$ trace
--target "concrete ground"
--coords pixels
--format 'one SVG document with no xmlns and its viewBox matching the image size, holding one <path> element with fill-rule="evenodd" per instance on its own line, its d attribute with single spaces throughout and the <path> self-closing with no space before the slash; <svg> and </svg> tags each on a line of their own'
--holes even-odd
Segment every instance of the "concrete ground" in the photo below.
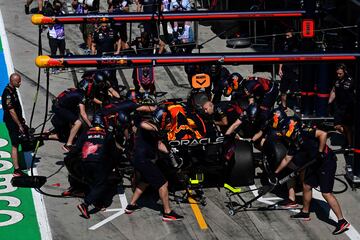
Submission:
<svg viewBox="0 0 360 240">
<path fill-rule="evenodd" d="M 352 224 L 352 228 L 344 234 L 335 237 L 331 234 L 335 223 L 329 216 L 333 216 L 317 191 L 314 191 L 313 211 L 311 215 L 312 220 L 308 222 L 290 220 L 290 215 L 297 211 L 279 210 L 273 210 L 266 207 L 280 199 L 273 194 L 268 194 L 254 203 L 251 210 L 240 212 L 230 217 L 226 205 L 227 200 L 225 189 L 209 188 L 204 191 L 208 201 L 206 206 L 171 202 L 173 209 L 185 217 L 183 221 L 167 223 L 161 221 L 160 208 L 154 194 L 149 194 L 141 201 L 142 209 L 131 215 L 124 215 L 123 210 L 132 195 L 131 189 L 127 188 L 123 191 L 119 188 L 119 195 L 115 196 L 113 204 L 107 211 L 93 214 L 90 220 L 83 219 L 79 215 L 76 205 L 80 203 L 80 199 L 72 198 L 59 198 L 45 197 L 45 203 L 53 238 L 61 240 L 90 239 L 350 239 L 360 239 L 360 226 L 359 203 L 360 197 L 359 192 L 350 190 L 344 179 L 345 161 L 343 155 L 338 155 L 337 181 L 335 183 L 335 191 L 342 192 L 336 195 L 341 205 L 344 215 Z M 20 90 L 27 119 L 29 120 L 35 94 L 38 69 L 34 65 L 34 60 L 38 52 L 38 28 L 30 23 L 30 16 L 24 15 L 23 1 L 19 0 L 8 1 L 2 0 L 0 6 L 4 19 L 15 68 L 23 77 L 23 82 Z M 46 142 L 45 146 L 41 147 L 38 153 L 39 161 L 37 167 L 40 175 L 50 176 L 43 190 L 53 194 L 59 194 L 68 187 L 66 170 L 63 166 L 63 153 L 59 142 Z M 168 91 L 167 97 L 185 97 L 189 90 L 186 77 L 182 67 L 156 67 L 156 86 L 159 91 Z M 78 69 L 50 76 L 50 98 L 55 96 L 67 87 L 73 86 L 74 79 L 80 78 L 81 74 Z M 74 53 L 82 53 L 78 45 L 83 41 L 77 26 L 66 26 L 66 39 L 67 49 Z M 34 126 L 42 122 L 45 110 L 45 74 L 41 69 L 41 85 L 34 117 Z M 213 52 L 236 51 L 225 47 L 224 40 L 216 38 L 204 46 L 203 52 Z M 131 75 L 131 69 L 118 70 L 119 84 L 132 86 Z M 213 36 L 209 26 L 200 26 L 199 42 L 203 42 Z M 237 71 L 246 76 L 252 74 L 253 66 L 230 66 L 231 71 Z M 42 34 L 43 54 L 49 54 L 48 42 L 45 33 Z M 247 200 L 258 193 L 254 192 L 244 195 Z M 247 188 L 253 189 L 260 186 L 259 178 L 254 185 Z M 138 35 L 135 23 L 133 29 L 133 36 Z M 200 211 L 195 214 L 197 206 Z M 248 48 L 241 51 L 252 51 Z M 299 204 L 301 199 L 299 194 Z"/>
</svg>

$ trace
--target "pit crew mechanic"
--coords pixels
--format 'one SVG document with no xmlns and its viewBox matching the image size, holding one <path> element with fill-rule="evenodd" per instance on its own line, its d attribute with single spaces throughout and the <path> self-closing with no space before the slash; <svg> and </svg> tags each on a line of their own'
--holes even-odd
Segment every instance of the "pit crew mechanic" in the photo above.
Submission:
<svg viewBox="0 0 360 240">
<path fill-rule="evenodd" d="M 103 122 L 100 116 L 95 115 L 93 121 L 92 120 L 93 127 L 82 134 L 78 140 L 75 148 L 71 152 L 72 155 L 81 154 L 82 165 L 84 170 L 85 178 L 90 189 L 85 195 L 84 202 L 78 205 L 77 207 L 82 214 L 86 219 L 90 218 L 88 207 L 93 204 L 100 208 L 104 206 L 104 195 L 106 194 L 107 186 L 107 179 L 111 171 L 111 160 L 109 155 L 114 148 L 114 142 L 111 134 L 109 134 L 105 131 Z"/>
<path fill-rule="evenodd" d="M 51 121 L 57 132 L 59 138 L 61 139 L 60 133 L 62 133 L 61 129 L 67 128 L 67 125 L 71 125 L 71 129 L 68 137 L 64 146 L 63 145 L 63 150 L 67 152 L 70 151 L 73 146 L 73 142 L 76 136 L 82 125 L 81 118 L 90 128 L 91 123 L 88 117 L 85 109 L 85 105 L 86 101 L 89 96 L 88 86 L 83 85 L 84 88 L 80 88 L 76 89 L 74 88 L 70 88 L 64 91 L 57 96 L 53 101 L 52 112 L 53 110 L 54 115 Z"/>
<path fill-rule="evenodd" d="M 160 123 L 164 111 L 160 108 L 155 111 L 153 120 L 146 120 L 141 123 L 139 128 L 136 133 L 133 163 L 134 167 L 141 175 L 141 180 L 137 185 L 129 205 L 126 207 L 125 211 L 128 215 L 139 209 L 139 207 L 136 203 L 148 185 L 149 185 L 158 190 L 160 198 L 163 204 L 163 221 L 174 221 L 183 219 L 183 216 L 177 214 L 170 208 L 168 188 L 168 183 L 160 170 L 153 162 L 157 157 L 157 151 L 160 150 L 166 154 L 170 154 L 164 143 L 160 140 L 158 123 Z"/>
<path fill-rule="evenodd" d="M 27 175 L 20 170 L 18 155 L 18 147 L 21 142 L 20 135 L 25 135 L 28 128 L 25 123 L 22 113 L 22 109 L 17 91 L 21 84 L 21 76 L 15 72 L 10 75 L 10 80 L 8 85 L 5 88 L 2 94 L 2 105 L 4 112 L 3 120 L 9 133 L 11 141 L 11 156 L 14 166 L 14 171 L 13 175 L 14 177 Z"/>
<path fill-rule="evenodd" d="M 351 128 L 353 124 L 354 108 L 355 97 L 354 86 L 354 81 L 352 77 L 348 73 L 346 65 L 340 63 L 336 68 L 337 79 L 331 92 L 328 101 L 330 105 L 333 101 L 335 103 L 334 122 L 334 128 L 345 135 L 347 142 L 346 146 L 352 146 L 352 132 Z"/>
<path fill-rule="evenodd" d="M 336 198 L 332 192 L 333 190 L 336 168 L 336 157 L 330 148 L 326 145 L 327 133 L 323 131 L 314 128 L 301 126 L 301 124 L 296 118 L 289 118 L 282 129 L 282 136 L 289 142 L 289 148 L 288 152 L 275 171 L 275 175 L 281 171 L 292 161 L 298 166 L 303 166 L 308 161 L 315 160 L 315 163 L 311 165 L 305 170 L 303 184 L 303 206 L 302 211 L 290 217 L 293 219 L 297 219 L 309 221 L 310 219 L 310 204 L 312 197 L 312 188 L 319 186 L 322 195 L 336 215 L 338 219 L 338 223 L 333 233 L 335 235 L 342 233 L 351 225 L 348 221 L 344 219 L 340 206 Z"/>
</svg>

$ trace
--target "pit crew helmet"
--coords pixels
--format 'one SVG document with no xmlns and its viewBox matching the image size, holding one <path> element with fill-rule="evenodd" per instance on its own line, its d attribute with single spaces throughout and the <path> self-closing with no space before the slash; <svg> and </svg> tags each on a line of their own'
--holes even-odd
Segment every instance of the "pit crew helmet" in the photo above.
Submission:
<svg viewBox="0 0 360 240">
<path fill-rule="evenodd" d="M 94 115 L 92 122 L 92 125 L 95 127 L 99 127 L 103 128 L 105 127 L 104 122 L 102 118 L 99 114 L 95 114 L 97 115 Z"/>
</svg>

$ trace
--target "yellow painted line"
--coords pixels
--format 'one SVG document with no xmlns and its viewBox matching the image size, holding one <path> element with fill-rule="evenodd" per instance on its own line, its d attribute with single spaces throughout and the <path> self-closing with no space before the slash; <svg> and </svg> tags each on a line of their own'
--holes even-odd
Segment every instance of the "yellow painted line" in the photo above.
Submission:
<svg viewBox="0 0 360 240">
<path fill-rule="evenodd" d="M 208 229 L 208 227 L 203 216 L 197 203 L 192 197 L 188 197 L 188 200 L 194 214 L 196 218 L 200 228 L 202 230 Z"/>
</svg>

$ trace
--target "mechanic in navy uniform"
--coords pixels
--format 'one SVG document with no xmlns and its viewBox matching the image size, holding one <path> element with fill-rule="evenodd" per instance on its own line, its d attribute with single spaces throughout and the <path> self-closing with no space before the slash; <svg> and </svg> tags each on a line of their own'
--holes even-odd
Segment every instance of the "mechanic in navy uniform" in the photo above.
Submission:
<svg viewBox="0 0 360 240">
<path fill-rule="evenodd" d="M 335 155 L 326 143 L 327 139 L 327 132 L 310 127 L 304 127 L 298 119 L 294 118 L 289 118 L 281 130 L 283 138 L 288 142 L 288 152 L 275 171 L 275 175 L 281 171 L 291 162 L 295 163 L 296 166 L 304 166 L 308 161 L 316 160 L 313 164 L 306 168 L 303 179 L 303 209 L 298 213 L 291 216 L 292 219 L 296 219 L 308 221 L 310 220 L 310 205 L 312 197 L 312 189 L 320 186 L 320 191 L 338 219 L 338 223 L 335 230 L 333 232 L 334 235 L 339 234 L 347 230 L 350 225 L 344 218 L 339 204 L 333 193 L 333 189 L 337 164 Z"/>
<path fill-rule="evenodd" d="M 279 65 L 278 73 L 281 80 L 280 84 L 281 100 L 281 105 L 285 110 L 287 107 L 287 95 L 292 92 L 296 91 L 298 88 L 298 72 L 297 65 L 293 63 L 285 63 Z M 294 33 L 294 29 L 291 28 L 286 31 L 285 35 L 285 39 L 280 50 L 286 53 L 297 52 L 299 45 L 298 41 Z"/>
<path fill-rule="evenodd" d="M 183 216 L 178 215 L 175 211 L 171 210 L 169 201 L 168 186 L 168 182 L 158 167 L 154 162 L 157 158 L 158 151 L 168 154 L 170 158 L 174 158 L 173 154 L 169 151 L 165 145 L 161 140 L 159 132 L 159 126 L 165 110 L 160 108 L 159 108 L 154 112 L 154 116 L 152 120 L 148 120 L 141 122 L 140 126 L 136 133 L 134 151 L 133 163 L 135 170 L 141 174 L 141 181 L 138 182 L 136 188 L 129 204 L 125 209 L 125 213 L 130 214 L 139 209 L 139 207 L 136 203 L 142 194 L 149 185 L 158 190 L 160 198 L 163 204 L 163 221 L 174 221 L 183 219 Z"/>
<path fill-rule="evenodd" d="M 266 121 L 270 116 L 271 111 L 273 108 L 279 93 L 278 87 L 276 83 L 275 83 L 269 79 L 260 77 L 250 77 L 245 81 L 243 83 L 243 89 L 246 97 L 248 98 L 249 104 L 254 103 L 258 105 L 260 117 L 261 117 L 261 121 Z"/>
<path fill-rule="evenodd" d="M 226 67 L 219 65 L 212 65 L 210 69 L 210 73 L 211 81 L 213 87 L 212 91 L 214 95 L 213 96 L 212 101 L 213 103 L 217 103 L 221 101 L 221 97 L 223 93 L 227 81 L 231 76 L 231 75 L 229 71 Z"/>
<path fill-rule="evenodd" d="M 9 133 L 10 138 L 12 147 L 11 150 L 11 156 L 13 163 L 14 167 L 14 171 L 13 175 L 14 177 L 27 175 L 20 170 L 18 155 L 18 148 L 21 141 L 20 136 L 26 134 L 27 128 L 25 121 L 22 114 L 22 109 L 17 91 L 21 84 L 21 77 L 18 73 L 14 73 L 10 75 L 10 82 L 5 88 L 2 94 L 2 107 L 4 111 L 3 121 L 4 121 L 6 126 Z"/>
<path fill-rule="evenodd" d="M 111 172 L 112 166 L 110 154 L 114 148 L 114 142 L 111 134 L 107 134 L 100 116 L 95 115 L 92 122 L 92 127 L 82 134 L 78 140 L 75 148 L 71 152 L 70 154 L 75 154 L 80 153 L 81 155 L 82 164 L 86 181 L 89 183 L 89 191 L 85 193 L 84 202 L 78 205 L 77 207 L 84 217 L 88 219 L 90 218 L 88 207 L 93 204 L 96 208 L 100 209 L 104 206 L 106 199 L 105 199 L 107 188 L 107 179 Z"/>
<path fill-rule="evenodd" d="M 90 89 L 90 85 L 86 84 L 77 88 L 70 88 L 64 91 L 57 96 L 53 101 L 52 112 L 53 110 L 54 115 L 51 121 L 56 130 L 68 129 L 67 125 L 71 125 L 70 133 L 67 139 L 62 139 L 61 134 L 65 134 L 63 131 L 57 132 L 59 139 L 67 142 L 63 147 L 63 150 L 67 152 L 70 151 L 73 146 L 73 142 L 78 132 L 83 125 L 82 120 L 89 127 L 91 126 L 91 122 L 88 118 L 85 108 L 86 101 L 91 95 L 92 90 Z"/>
<path fill-rule="evenodd" d="M 120 43 L 121 47 L 120 50 L 123 50 L 128 48 L 127 41 L 128 40 L 127 35 L 127 26 L 126 22 L 120 22 L 114 22 L 111 24 L 111 28 L 113 29 L 116 36 L 120 38 Z M 129 12 L 129 1 L 127 0 L 108 0 L 109 9 L 107 10 L 111 13 L 118 14 L 125 13 Z"/>
<path fill-rule="evenodd" d="M 97 31 L 95 31 L 93 35 L 92 54 L 102 55 L 105 54 L 119 54 L 121 47 L 121 41 L 119 37 L 114 33 L 113 29 L 111 29 L 107 23 L 102 23 Z M 115 46 L 116 44 L 116 48 L 115 50 Z"/>
<path fill-rule="evenodd" d="M 352 131 L 354 108 L 355 97 L 354 86 L 354 81 L 352 77 L 348 74 L 347 69 L 345 64 L 339 64 L 336 69 L 337 79 L 332 90 L 330 94 L 329 101 L 330 105 L 333 101 L 335 106 L 334 119 L 334 128 L 338 131 L 345 135 L 347 141 L 347 145 L 352 145 Z"/>
<path fill-rule="evenodd" d="M 205 113 L 210 116 L 216 125 L 220 128 L 223 133 L 225 133 L 229 126 L 231 126 L 238 118 L 240 114 L 242 114 L 243 110 L 235 103 L 227 101 L 220 102 L 215 104 L 210 101 L 208 101 L 203 104 L 202 108 Z"/>
<path fill-rule="evenodd" d="M 94 97 L 93 102 L 99 105 L 103 106 L 115 100 L 120 98 L 120 94 L 115 90 L 116 86 L 113 86 L 112 82 L 110 81 L 112 80 L 111 76 L 111 72 L 108 71 L 98 70 L 94 73 L 95 74 L 86 80 L 93 81 L 94 83 Z"/>
</svg>

